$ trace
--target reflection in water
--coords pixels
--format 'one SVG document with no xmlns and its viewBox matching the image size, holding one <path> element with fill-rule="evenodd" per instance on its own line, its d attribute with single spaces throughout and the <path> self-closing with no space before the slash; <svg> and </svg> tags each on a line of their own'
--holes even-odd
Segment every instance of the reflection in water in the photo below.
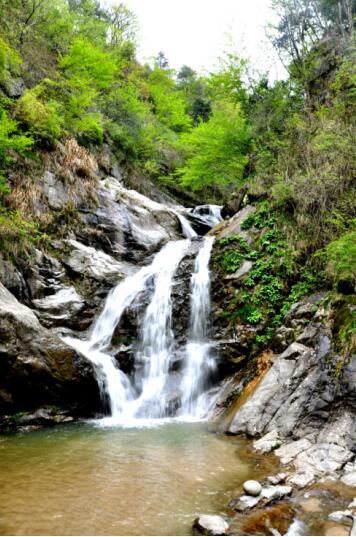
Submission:
<svg viewBox="0 0 356 537">
<path fill-rule="evenodd" d="M 4 437 L 0 445 L 0 534 L 75 535 L 189 535 L 193 519 L 202 512 L 214 514 L 222 512 L 236 489 L 249 476 L 251 463 L 242 462 L 237 453 L 245 451 L 245 441 L 227 437 L 220 437 L 208 432 L 203 424 L 167 423 L 159 427 L 137 429 L 101 428 L 86 424 L 39 431 L 30 434 Z"/>
</svg>

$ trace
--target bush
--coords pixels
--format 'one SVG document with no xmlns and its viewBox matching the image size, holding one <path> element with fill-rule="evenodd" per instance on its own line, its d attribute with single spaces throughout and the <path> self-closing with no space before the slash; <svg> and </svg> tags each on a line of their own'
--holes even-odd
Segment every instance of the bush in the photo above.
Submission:
<svg viewBox="0 0 356 537">
<path fill-rule="evenodd" d="M 3 174 L 5 170 L 5 167 L 11 164 L 12 158 L 11 154 L 14 152 L 23 153 L 33 145 L 33 138 L 27 134 L 23 134 L 19 132 L 17 122 L 10 118 L 6 112 L 0 108 L 0 193 L 8 192 L 8 187 L 7 182 Z"/>
<path fill-rule="evenodd" d="M 19 72 L 19 67 L 22 62 L 20 55 L 12 48 L 8 44 L 5 40 L 0 37 L 0 81 L 6 80 L 10 75 L 11 73 L 17 75 Z"/>
<path fill-rule="evenodd" d="M 44 84 L 41 84 L 30 90 L 26 90 L 22 97 L 18 100 L 15 111 L 16 116 L 21 122 L 27 126 L 31 133 L 38 139 L 48 139 L 53 140 L 59 138 L 62 132 L 63 121 L 62 108 L 58 102 L 52 99 L 46 101 Z"/>
<path fill-rule="evenodd" d="M 325 250 L 327 261 L 327 273 L 331 276 L 334 281 L 355 279 L 356 255 L 356 230 L 351 230 L 342 235 L 339 239 L 333 241 L 328 244 Z"/>
</svg>

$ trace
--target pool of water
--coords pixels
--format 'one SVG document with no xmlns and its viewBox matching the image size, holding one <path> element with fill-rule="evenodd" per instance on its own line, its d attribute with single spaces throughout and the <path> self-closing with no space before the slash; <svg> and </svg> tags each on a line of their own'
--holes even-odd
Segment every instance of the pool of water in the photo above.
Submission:
<svg viewBox="0 0 356 537">
<path fill-rule="evenodd" d="M 217 435 L 210 431 L 207 424 L 167 422 L 155 427 L 103 427 L 94 422 L 35 431 L 31 433 L 3 436 L 0 440 L 0 534 L 15 535 L 190 535 L 193 519 L 201 513 L 224 514 L 229 501 L 237 492 L 243 481 L 253 474 L 254 479 L 267 473 L 268 469 L 249 453 L 249 444 L 242 439 Z"/>
</svg>

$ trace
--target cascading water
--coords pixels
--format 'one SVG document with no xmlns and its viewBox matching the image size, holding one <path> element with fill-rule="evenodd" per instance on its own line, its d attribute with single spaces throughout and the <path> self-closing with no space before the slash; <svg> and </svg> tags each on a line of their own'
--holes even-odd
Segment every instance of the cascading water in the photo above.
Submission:
<svg viewBox="0 0 356 537">
<path fill-rule="evenodd" d="M 197 236 L 197 234 L 194 230 L 190 224 L 187 219 L 180 214 L 176 213 L 181 225 L 184 236 L 190 239 Z"/>
<path fill-rule="evenodd" d="M 174 335 L 171 327 L 172 307 L 171 293 L 175 274 L 182 259 L 188 254 L 191 243 L 189 239 L 167 243 L 155 257 L 150 265 L 142 268 L 135 274 L 127 278 L 114 288 L 108 296 L 103 310 L 94 326 L 89 340 L 85 341 L 72 338 L 63 338 L 67 343 L 84 355 L 95 365 L 99 387 L 103 396 L 109 400 L 111 417 L 121 422 L 131 422 L 137 418 L 162 418 L 171 414 L 167 395 L 170 378 L 170 365 L 175 352 Z M 191 278 L 191 309 L 188 342 L 184 350 L 185 358 L 181 374 L 180 391 L 181 408 L 178 413 L 181 417 L 199 419 L 205 417 L 207 406 L 201 395 L 204 388 L 207 374 L 215 364 L 210 354 L 210 345 L 207 340 L 210 305 L 209 289 L 210 285 L 209 262 L 214 238 L 203 238 L 201 247 L 195 261 L 194 271 Z M 153 290 L 141 324 L 139 345 L 135 358 L 137 371 L 133 379 L 120 370 L 115 359 L 108 350 L 115 330 L 125 310 L 129 308 L 140 294 L 152 285 Z M 184 217 L 180 217 L 182 229 L 189 238 L 194 237 L 196 234 Z"/>
<path fill-rule="evenodd" d="M 167 380 L 170 362 L 172 355 L 173 333 L 171 327 L 171 317 L 172 313 L 171 292 L 174 274 L 189 245 L 189 241 L 180 241 L 173 243 L 169 243 L 165 249 L 165 258 L 160 271 L 156 276 L 155 289 L 151 301 L 146 310 L 142 325 L 141 334 L 140 350 L 137 357 L 144 365 L 142 379 L 141 394 L 133 406 L 135 416 L 150 418 L 157 418 L 164 417 L 166 413 L 166 406 L 163 393 Z"/>
<path fill-rule="evenodd" d="M 210 285 L 209 262 L 214 239 L 213 237 L 204 238 L 204 243 L 197 256 L 194 269 L 191 280 L 191 310 L 189 336 L 188 342 L 186 348 L 186 367 L 182 382 L 182 403 L 181 414 L 187 416 L 199 418 L 203 417 L 207 410 L 206 405 L 207 401 L 200 397 L 204 389 L 204 385 L 208 372 L 214 368 L 215 363 L 210 352 L 211 346 L 208 340 L 208 327 L 210 311 Z"/>
</svg>

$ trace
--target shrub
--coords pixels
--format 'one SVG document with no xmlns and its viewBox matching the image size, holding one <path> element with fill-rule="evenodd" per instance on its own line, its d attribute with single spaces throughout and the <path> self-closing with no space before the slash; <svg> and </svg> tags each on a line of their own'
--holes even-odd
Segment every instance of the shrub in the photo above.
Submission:
<svg viewBox="0 0 356 537">
<path fill-rule="evenodd" d="M 31 136 L 19 132 L 17 122 L 10 118 L 6 112 L 0 108 L 0 193 L 8 192 L 8 186 L 5 178 L 3 174 L 6 166 L 10 164 L 13 158 L 11 155 L 14 152 L 23 153 L 33 145 L 33 140 Z"/>
<path fill-rule="evenodd" d="M 344 279 L 346 280 L 355 278 L 356 256 L 356 230 L 350 230 L 342 235 L 340 238 L 333 241 L 328 244 L 325 250 L 327 261 L 327 273 L 331 276 L 333 280 L 339 280 Z"/>
<path fill-rule="evenodd" d="M 29 128 L 30 132 L 38 139 L 56 139 L 60 137 L 62 131 L 63 121 L 63 117 L 61 113 L 61 107 L 59 103 L 52 99 L 46 101 L 44 84 L 41 84 L 30 90 L 27 89 L 16 105 L 16 117 Z"/>
</svg>

